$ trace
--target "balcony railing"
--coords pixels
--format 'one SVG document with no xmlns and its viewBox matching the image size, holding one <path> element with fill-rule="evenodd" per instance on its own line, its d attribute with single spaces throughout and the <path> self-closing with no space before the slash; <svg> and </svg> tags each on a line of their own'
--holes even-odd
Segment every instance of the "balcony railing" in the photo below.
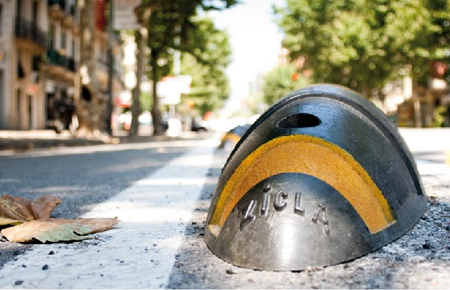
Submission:
<svg viewBox="0 0 450 290">
<path fill-rule="evenodd" d="M 15 33 L 16 37 L 23 38 L 33 42 L 44 48 L 46 47 L 47 40 L 45 32 L 39 28 L 36 24 L 21 18 L 16 18 L 15 27 Z"/>
<path fill-rule="evenodd" d="M 75 72 L 75 63 L 73 58 L 68 57 L 61 54 L 55 50 L 51 49 L 50 48 L 47 52 L 47 63 L 60 66 L 64 68 L 73 72 Z"/>
</svg>

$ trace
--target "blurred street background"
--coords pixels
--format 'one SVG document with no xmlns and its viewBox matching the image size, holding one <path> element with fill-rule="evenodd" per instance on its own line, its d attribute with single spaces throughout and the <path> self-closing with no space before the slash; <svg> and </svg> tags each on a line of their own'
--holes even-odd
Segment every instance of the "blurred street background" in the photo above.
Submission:
<svg viewBox="0 0 450 290">
<path fill-rule="evenodd" d="M 182 132 L 227 131 L 236 126 L 252 122 L 274 102 L 291 91 L 316 83 L 337 83 L 353 89 L 372 101 L 400 127 L 446 127 L 450 125 L 449 110 L 450 5 L 447 0 L 431 1 L 360 1 L 356 3 L 344 1 L 236 0 L 161 1 L 157 0 L 99 0 L 87 1 L 65 0 L 0 0 L 0 130 L 50 130 L 83 138 L 88 137 L 155 135 L 178 136 Z"/>
<path fill-rule="evenodd" d="M 450 0 L 388 0 L 384 1 L 274 0 L 0 0 L 0 193 L 32 199 L 50 193 L 64 199 L 53 215 L 62 218 L 117 216 L 122 221 L 117 228 L 82 243 L 45 245 L 13 244 L 0 237 L 0 287 L 61 288 L 387 288 L 445 288 L 449 287 L 450 143 Z M 396 124 L 416 159 L 428 198 L 429 210 L 414 229 L 397 241 L 370 255 L 344 265 L 286 273 L 269 273 L 240 269 L 224 262 L 209 252 L 203 240 L 204 220 L 220 171 L 236 141 L 225 142 L 221 137 L 234 128 L 238 136 L 277 100 L 293 91 L 314 83 L 334 83 L 353 89 L 371 101 Z"/>
</svg>

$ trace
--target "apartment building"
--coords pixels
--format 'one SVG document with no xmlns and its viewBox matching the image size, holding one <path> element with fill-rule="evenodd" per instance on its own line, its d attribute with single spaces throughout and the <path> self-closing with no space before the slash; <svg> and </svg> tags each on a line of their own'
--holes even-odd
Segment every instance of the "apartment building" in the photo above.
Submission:
<svg viewBox="0 0 450 290">
<path fill-rule="evenodd" d="M 52 128 L 58 131 L 67 127 L 74 109 L 74 98 L 79 86 L 76 81 L 80 51 L 79 30 L 76 0 L 0 0 L 0 129 L 25 130 Z M 106 56 L 108 35 L 106 27 L 106 0 L 96 0 L 96 19 L 95 56 L 97 60 L 97 77 L 101 85 L 101 93 L 107 98 L 107 86 L 108 74 Z M 116 68 L 113 78 L 113 92 L 119 92 L 123 87 L 120 68 L 118 61 L 121 57 L 121 49 L 118 39 L 114 39 L 113 45 L 114 49 Z"/>
<path fill-rule="evenodd" d="M 60 131 L 68 127 L 75 109 L 74 103 L 75 83 L 77 57 L 76 53 L 79 46 L 77 35 L 79 29 L 76 19 L 76 0 L 48 0 L 48 16 L 47 51 L 41 63 L 41 71 L 45 81 L 46 111 L 46 126 L 55 130 Z"/>
<path fill-rule="evenodd" d="M 0 49 L 2 56 L 0 63 L 0 129 L 36 129 L 45 127 L 45 105 L 44 82 L 39 73 L 39 63 L 42 56 L 46 52 L 48 19 L 47 14 L 47 0 L 1 0 L 0 5 Z"/>
<path fill-rule="evenodd" d="M 95 58 L 97 59 L 96 70 L 96 76 L 100 84 L 101 94 L 104 98 L 108 98 L 108 81 L 109 77 L 108 66 L 108 46 L 109 38 L 107 24 L 108 20 L 106 16 L 107 4 L 107 0 L 96 0 L 96 29 L 94 51 Z M 121 90 L 125 88 L 122 78 L 122 61 L 124 52 L 124 48 L 121 46 L 120 35 L 113 33 L 111 38 L 112 42 L 113 68 L 112 85 L 113 95 L 117 96 Z"/>
</svg>

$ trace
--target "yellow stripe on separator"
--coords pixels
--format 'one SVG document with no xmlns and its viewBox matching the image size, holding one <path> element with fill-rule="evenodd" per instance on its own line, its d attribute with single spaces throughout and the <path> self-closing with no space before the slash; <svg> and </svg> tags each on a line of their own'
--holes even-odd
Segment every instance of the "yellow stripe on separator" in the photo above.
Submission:
<svg viewBox="0 0 450 290">
<path fill-rule="evenodd" d="M 224 143 L 228 140 L 230 140 L 234 142 L 235 143 L 239 142 L 239 141 L 241 138 L 242 137 L 238 135 L 233 133 L 227 133 L 224 137 L 223 136 L 222 143 Z"/>
<path fill-rule="evenodd" d="M 327 183 L 339 192 L 354 208 L 360 216 L 372 234 L 379 232 L 393 224 L 395 220 L 390 207 L 385 197 L 366 171 L 350 154 L 336 145 L 317 137 L 305 135 L 290 135 L 274 139 L 260 146 L 242 161 L 225 185 L 217 201 L 209 223 L 212 234 L 218 234 L 217 229 L 222 227 L 232 210 L 242 197 L 254 186 L 260 182 L 272 176 L 283 173 L 304 173 L 315 177 Z"/>
</svg>

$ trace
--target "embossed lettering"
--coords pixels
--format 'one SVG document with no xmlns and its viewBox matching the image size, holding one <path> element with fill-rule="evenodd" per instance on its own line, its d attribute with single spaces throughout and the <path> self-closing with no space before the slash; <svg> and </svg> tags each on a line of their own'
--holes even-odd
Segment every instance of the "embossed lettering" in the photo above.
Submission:
<svg viewBox="0 0 450 290">
<path fill-rule="evenodd" d="M 258 200 L 250 200 L 245 208 L 240 208 L 238 216 L 242 219 L 240 223 L 240 230 L 242 231 L 246 228 L 258 218 L 267 218 L 274 210 L 280 212 L 287 208 L 288 204 L 289 194 L 286 192 L 281 190 L 277 191 L 272 191 L 270 184 L 267 184 L 262 188 L 263 194 L 262 198 L 261 195 Z M 326 207 L 324 203 L 320 203 L 315 211 L 312 212 L 311 222 L 319 226 L 324 226 L 324 233 L 329 236 L 330 234 L 330 226 Z M 295 192 L 294 205 L 294 213 L 303 216 L 307 215 L 302 194 L 301 192 Z M 292 206 L 292 202 L 288 206 Z"/>
<path fill-rule="evenodd" d="M 246 228 L 250 223 L 254 221 L 256 217 L 255 216 L 253 212 L 256 206 L 257 202 L 258 201 L 252 200 L 251 200 L 246 210 L 245 211 L 244 217 L 240 224 L 240 229 L 242 230 Z"/>
<path fill-rule="evenodd" d="M 319 205 L 317 210 L 314 214 L 312 218 L 312 222 L 316 223 L 318 222 L 322 223 L 325 227 L 325 232 L 326 234 L 330 234 L 329 221 L 327 217 L 325 205 L 322 203 L 320 204 Z"/>
<path fill-rule="evenodd" d="M 265 192 L 263 198 L 263 202 L 261 206 L 261 215 L 266 215 L 268 211 L 269 201 L 270 196 L 269 192 Z"/>
<path fill-rule="evenodd" d="M 305 210 L 301 207 L 301 193 L 299 192 L 297 192 L 295 196 L 295 201 L 294 212 L 298 214 L 303 215 L 305 214 Z"/>
<path fill-rule="evenodd" d="M 275 196 L 274 202 L 274 206 L 277 211 L 281 211 L 282 210 L 286 207 L 287 203 L 286 201 L 288 198 L 288 194 L 283 191 L 279 191 Z"/>
<path fill-rule="evenodd" d="M 263 198 L 263 202 L 261 206 L 261 215 L 266 215 L 268 211 L 269 202 L 270 196 L 269 192 L 271 188 L 270 184 L 268 184 L 264 186 L 263 190 L 264 194 Z"/>
</svg>

